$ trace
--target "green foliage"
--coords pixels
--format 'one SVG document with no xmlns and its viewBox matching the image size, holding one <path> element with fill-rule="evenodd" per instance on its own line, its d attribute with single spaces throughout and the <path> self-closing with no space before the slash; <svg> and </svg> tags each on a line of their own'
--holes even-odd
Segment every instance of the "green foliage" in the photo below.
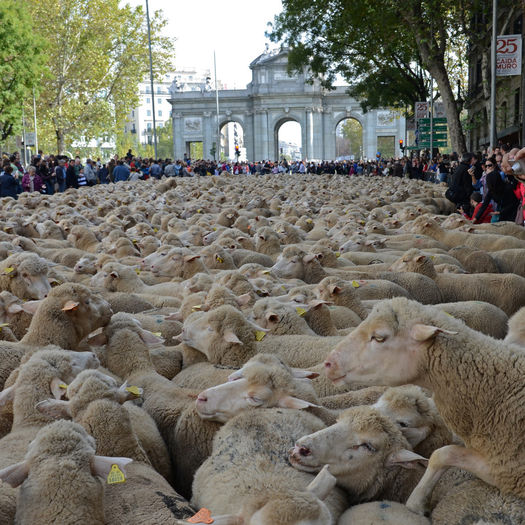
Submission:
<svg viewBox="0 0 525 525">
<path fill-rule="evenodd" d="M 43 71 L 45 58 L 43 42 L 32 32 L 32 21 L 24 0 L 3 0 L 0 4 L 0 142 L 4 143 L 9 137 L 20 131 L 22 118 L 22 101 L 33 96 L 33 88 L 37 88 Z"/>
<path fill-rule="evenodd" d="M 338 126 L 336 130 L 336 157 L 353 155 L 357 158 L 361 158 L 363 139 L 363 129 L 360 123 L 355 119 L 349 118 L 342 121 Z"/>
<path fill-rule="evenodd" d="M 142 7 L 119 6 L 119 0 L 27 0 L 34 19 L 34 31 L 39 38 L 47 40 L 49 79 L 43 83 L 38 105 L 39 117 L 43 124 L 41 131 L 43 145 L 52 150 L 52 141 L 61 152 L 74 141 L 83 138 L 86 142 L 103 134 L 113 133 L 122 126 L 128 113 L 138 100 L 138 84 L 149 71 L 146 16 Z M 157 75 L 166 72 L 171 66 L 173 45 L 171 40 L 160 34 L 166 22 L 160 11 L 151 16 L 151 29 L 155 71 Z"/>
</svg>

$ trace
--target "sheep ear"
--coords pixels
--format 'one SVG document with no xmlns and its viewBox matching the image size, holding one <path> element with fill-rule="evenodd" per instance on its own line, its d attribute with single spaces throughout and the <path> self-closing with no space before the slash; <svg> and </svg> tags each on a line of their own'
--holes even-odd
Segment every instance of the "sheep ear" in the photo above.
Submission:
<svg viewBox="0 0 525 525">
<path fill-rule="evenodd" d="M 141 329 L 140 332 L 140 337 L 145 344 L 149 346 L 151 346 L 160 345 L 164 343 L 164 339 L 155 333 L 151 332 L 147 330 Z"/>
<path fill-rule="evenodd" d="M 181 321 L 183 320 L 181 312 L 179 311 L 180 312 L 175 312 L 164 316 L 164 320 L 169 321 Z"/>
<path fill-rule="evenodd" d="M 392 453 L 387 457 L 386 464 L 387 467 L 400 466 L 404 468 L 411 469 L 416 468 L 419 464 L 425 466 L 427 465 L 428 461 L 427 459 L 413 452 L 406 449 L 402 449 Z"/>
<path fill-rule="evenodd" d="M 417 341 L 420 342 L 426 341 L 434 337 L 439 333 L 444 333 L 450 335 L 457 335 L 458 332 L 446 330 L 434 326 L 421 324 L 416 324 L 411 327 L 410 333 L 411 337 Z"/>
<path fill-rule="evenodd" d="M 77 309 L 80 303 L 70 300 L 68 300 L 64 305 L 62 308 L 62 311 L 72 311 Z"/>
<path fill-rule="evenodd" d="M 262 332 L 267 333 L 271 330 L 262 327 L 253 322 L 254 321 L 247 320 L 248 324 L 257 331 L 261 331 Z"/>
<path fill-rule="evenodd" d="M 35 314 L 38 308 L 43 301 L 44 300 L 35 300 L 31 301 L 28 301 L 23 303 L 21 306 L 24 312 L 33 315 Z"/>
<path fill-rule="evenodd" d="M 250 302 L 251 298 L 250 294 L 248 292 L 237 297 L 236 300 L 239 306 L 244 306 L 248 304 Z"/>
<path fill-rule="evenodd" d="M 123 457 L 111 457 L 95 455 L 91 461 L 91 470 L 92 474 L 106 479 L 109 474 L 111 470 L 112 465 L 116 464 L 123 473 L 126 474 L 125 469 L 126 465 L 132 462 L 132 459 Z"/>
<path fill-rule="evenodd" d="M 57 399 L 49 399 L 41 401 L 34 407 L 40 412 L 52 418 L 57 419 L 72 419 L 72 416 L 70 408 L 70 402 L 68 401 Z"/>
<path fill-rule="evenodd" d="M 297 368 L 291 368 L 292 374 L 294 378 L 303 379 L 314 379 L 320 376 L 320 374 L 319 373 L 301 369 Z"/>
<path fill-rule="evenodd" d="M 240 369 L 230 374 L 227 379 L 228 382 L 237 381 L 235 380 L 241 379 L 243 378 L 243 374 L 242 369 Z"/>
<path fill-rule="evenodd" d="M 0 479 L 4 482 L 8 483 L 11 487 L 15 488 L 21 485 L 29 475 L 29 463 L 26 461 L 24 461 L 10 466 L 0 470 Z"/>
<path fill-rule="evenodd" d="M 328 305 L 333 303 L 326 301 L 318 299 L 319 300 L 313 300 L 308 303 L 308 308 L 309 310 L 313 310 L 318 308 L 324 305 Z"/>
<path fill-rule="evenodd" d="M 265 318 L 266 316 L 266 320 L 270 322 L 275 323 L 279 322 L 279 315 L 273 312 L 267 312 Z"/>
<path fill-rule="evenodd" d="M 416 263 L 417 262 L 421 262 L 425 259 L 425 255 L 419 255 L 419 256 L 415 258 Z"/>
<path fill-rule="evenodd" d="M 200 255 L 188 255 L 184 257 L 184 262 L 191 262 L 195 260 L 200 258 Z"/>
<path fill-rule="evenodd" d="M 303 262 L 305 263 L 309 263 L 313 261 L 313 260 L 318 258 L 317 254 L 308 254 L 303 257 Z"/>
<path fill-rule="evenodd" d="M 13 315 L 22 312 L 23 310 L 22 306 L 16 303 L 13 303 L 9 305 L 6 310 L 8 314 Z"/>
<path fill-rule="evenodd" d="M 328 469 L 328 465 L 325 465 L 322 469 L 307 487 L 306 490 L 312 493 L 316 496 L 321 500 L 325 499 L 336 485 L 336 478 L 330 473 Z"/>
<path fill-rule="evenodd" d="M 1 393 L 0 391 L 0 407 L 4 406 L 9 402 L 14 400 L 15 390 L 14 384 L 13 386 L 6 387 Z"/>
<path fill-rule="evenodd" d="M 56 400 L 60 400 L 65 394 L 68 386 L 64 381 L 57 377 L 53 378 L 50 384 L 50 390 Z"/>
<path fill-rule="evenodd" d="M 117 394 L 117 399 L 120 404 L 122 404 L 127 401 L 132 400 L 139 399 L 143 393 L 143 389 L 136 386 L 128 386 L 127 381 L 119 387 Z"/>
<path fill-rule="evenodd" d="M 406 427 L 400 429 L 404 437 L 405 437 L 412 447 L 415 447 L 425 439 L 427 438 L 431 431 L 431 427 L 425 426 L 423 427 L 416 427 L 418 428 L 410 427 Z"/>
<path fill-rule="evenodd" d="M 100 327 L 90 334 L 87 339 L 87 344 L 91 346 L 102 346 L 106 344 L 107 344 L 107 336 L 105 332 L 103 327 Z"/>
<path fill-rule="evenodd" d="M 113 271 L 109 274 L 112 278 L 116 279 L 120 277 L 119 276 L 118 272 L 114 271 Z"/>
<path fill-rule="evenodd" d="M 283 408 L 304 409 L 310 407 L 317 407 L 319 406 L 304 400 L 299 399 L 294 397 L 284 395 L 286 396 L 281 397 L 278 402 L 278 406 Z"/>
<path fill-rule="evenodd" d="M 243 345 L 242 341 L 237 337 L 237 335 L 230 330 L 226 330 L 223 335 L 224 342 L 225 341 L 231 343 Z"/>
<path fill-rule="evenodd" d="M 330 289 L 330 294 L 332 295 L 336 295 L 342 292 L 342 288 L 336 285 L 333 285 Z"/>
</svg>

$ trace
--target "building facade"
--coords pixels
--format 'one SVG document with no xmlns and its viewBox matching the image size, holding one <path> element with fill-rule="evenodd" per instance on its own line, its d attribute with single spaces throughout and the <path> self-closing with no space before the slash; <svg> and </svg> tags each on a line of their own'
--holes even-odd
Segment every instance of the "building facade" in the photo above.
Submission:
<svg viewBox="0 0 525 525">
<path fill-rule="evenodd" d="M 319 82 L 308 84 L 306 72 L 292 77 L 287 74 L 287 51 L 267 51 L 254 60 L 250 65 L 252 72 L 252 81 L 245 90 L 220 90 L 219 95 L 219 115 L 216 109 L 215 92 L 203 90 L 199 93 L 177 91 L 173 88 L 169 101 L 172 107 L 172 119 L 174 143 L 174 158 L 188 156 L 193 142 L 203 142 L 204 157 L 212 158 L 217 143 L 221 143 L 218 130 L 230 122 L 235 122 L 242 127 L 247 159 L 251 161 L 280 159 L 279 129 L 284 122 L 295 121 L 301 126 L 301 155 L 308 160 L 323 160 L 334 159 L 336 155 L 336 126 L 346 118 L 355 118 L 363 127 L 363 156 L 375 159 L 379 137 L 392 143 L 392 151 L 401 156 L 397 140 L 404 138 L 404 119 L 390 110 L 374 110 L 364 114 L 358 101 L 348 96 L 345 87 L 338 87 L 330 91 L 323 89 Z"/>
<path fill-rule="evenodd" d="M 466 130 L 467 147 L 472 151 L 479 151 L 490 144 L 490 44 L 484 50 L 472 45 L 469 50 L 469 74 L 467 103 L 468 119 Z M 523 135 L 523 71 L 521 75 L 507 76 L 498 76 L 496 94 L 496 122 L 497 138 L 499 142 L 513 145 L 523 143 L 525 139 Z M 523 34 L 523 15 L 518 3 L 513 16 L 508 17 L 506 12 L 501 11 L 498 23 L 498 34 Z M 522 50 L 525 55 L 525 45 Z"/>
</svg>

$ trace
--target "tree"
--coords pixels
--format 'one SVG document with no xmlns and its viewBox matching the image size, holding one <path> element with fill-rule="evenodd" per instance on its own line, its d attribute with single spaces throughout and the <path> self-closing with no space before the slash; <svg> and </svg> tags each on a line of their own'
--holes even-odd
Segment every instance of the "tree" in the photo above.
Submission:
<svg viewBox="0 0 525 525">
<path fill-rule="evenodd" d="M 341 122 L 336 130 L 336 156 L 354 155 L 356 158 L 360 158 L 362 150 L 362 126 L 356 119 L 348 118 Z"/>
<path fill-rule="evenodd" d="M 275 41 L 282 41 L 291 48 L 289 65 L 293 70 L 307 65 L 315 76 L 325 75 L 325 83 L 332 84 L 336 73 L 341 73 L 351 84 L 351 93 L 365 97 L 364 107 L 393 106 L 414 102 L 414 98 L 427 93 L 424 77 L 418 69 L 419 65 L 435 79 L 447 113 L 450 134 L 453 148 L 458 151 L 465 151 L 465 141 L 459 118 L 459 112 L 446 66 L 451 45 L 465 30 L 461 23 L 465 15 L 472 14 L 476 0 L 466 0 L 459 4 L 454 0 L 409 0 L 402 2 L 391 0 L 354 0 L 283 0 L 283 12 L 277 16 L 269 35 Z"/>
<path fill-rule="evenodd" d="M 38 108 L 43 124 L 41 132 L 54 135 L 58 152 L 63 152 L 72 141 L 82 139 L 87 140 L 115 131 L 123 126 L 124 119 L 138 99 L 138 85 L 149 71 L 146 18 L 142 7 L 119 6 L 119 0 L 27 0 L 34 18 L 34 31 L 48 43 L 48 57 L 49 79 L 43 83 Z M 161 35 L 161 31 L 167 22 L 158 10 L 151 18 L 151 28 L 154 70 L 157 75 L 166 71 L 171 65 L 173 45 L 171 40 Z"/>
<path fill-rule="evenodd" d="M 18 131 L 21 126 L 22 114 L 22 101 L 32 96 L 34 88 L 38 85 L 38 81 L 42 74 L 45 59 L 43 45 L 32 31 L 32 21 L 24 1 L 20 0 L 3 0 L 0 4 L 0 142 L 3 142 Z"/>
</svg>

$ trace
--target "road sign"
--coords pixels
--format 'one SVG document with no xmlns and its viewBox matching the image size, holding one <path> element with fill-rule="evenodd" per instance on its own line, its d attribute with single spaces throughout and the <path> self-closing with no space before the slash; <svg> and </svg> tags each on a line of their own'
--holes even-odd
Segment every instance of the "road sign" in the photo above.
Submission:
<svg viewBox="0 0 525 525">
<path fill-rule="evenodd" d="M 35 146 L 35 133 L 33 132 L 26 132 L 25 137 L 25 145 L 28 146 Z"/>
<path fill-rule="evenodd" d="M 442 133 L 447 132 L 448 129 L 446 125 L 438 124 L 437 126 L 433 126 L 433 132 L 440 132 Z M 424 125 L 420 126 L 419 131 L 422 133 L 429 133 L 430 131 L 430 125 Z"/>
<path fill-rule="evenodd" d="M 435 140 L 437 141 L 433 141 L 432 146 L 435 147 L 446 147 L 449 143 L 445 140 Z M 419 142 L 419 149 L 424 148 L 430 148 L 430 143 L 429 141 Z"/>
<path fill-rule="evenodd" d="M 434 131 L 432 134 L 434 140 L 443 140 L 447 141 L 448 135 L 446 131 L 443 132 L 439 131 Z M 420 138 L 420 140 L 430 140 L 430 134 L 429 132 L 427 133 L 421 133 Z"/>
<path fill-rule="evenodd" d="M 445 117 L 437 117 L 433 119 L 433 123 L 434 125 L 438 124 L 447 124 L 447 118 Z M 426 124 L 430 125 L 430 118 L 424 118 L 420 119 L 420 124 Z"/>
</svg>

